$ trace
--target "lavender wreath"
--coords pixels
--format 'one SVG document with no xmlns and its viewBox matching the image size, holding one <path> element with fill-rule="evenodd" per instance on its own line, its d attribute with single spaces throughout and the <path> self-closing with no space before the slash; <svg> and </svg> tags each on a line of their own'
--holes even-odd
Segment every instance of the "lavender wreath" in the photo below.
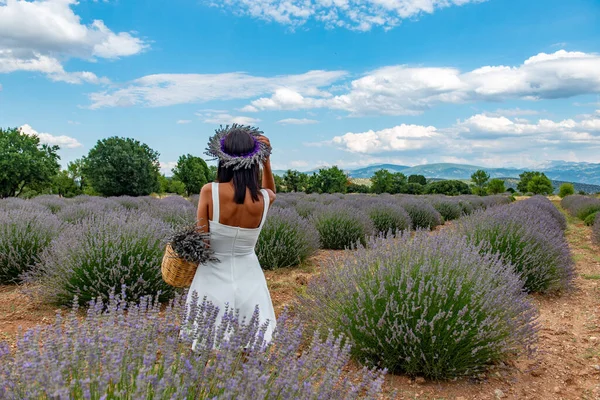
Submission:
<svg viewBox="0 0 600 400">
<path fill-rule="evenodd" d="M 209 138 L 208 146 L 205 153 L 214 158 L 211 160 L 219 160 L 224 167 L 233 167 L 234 170 L 251 168 L 256 163 L 262 164 L 271 155 L 271 147 L 256 139 L 264 134 L 258 128 L 244 125 L 239 125 L 234 123 L 231 126 L 227 125 L 225 127 L 221 126 L 217 129 L 215 134 Z M 233 130 L 241 130 L 249 134 L 253 139 L 255 143 L 254 149 L 247 154 L 237 155 L 228 154 L 224 149 L 224 144 L 226 136 Z"/>
</svg>

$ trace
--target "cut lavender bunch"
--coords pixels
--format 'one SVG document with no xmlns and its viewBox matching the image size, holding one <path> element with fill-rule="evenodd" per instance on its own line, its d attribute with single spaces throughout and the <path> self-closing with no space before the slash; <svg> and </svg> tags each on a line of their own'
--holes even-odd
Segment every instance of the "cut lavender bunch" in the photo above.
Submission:
<svg viewBox="0 0 600 400">
<path fill-rule="evenodd" d="M 210 261 L 218 261 L 209 243 L 210 234 L 206 232 L 201 231 L 197 224 L 188 225 L 173 232 L 168 240 L 173 250 L 177 255 L 179 257 L 190 263 L 201 264 Z"/>
</svg>

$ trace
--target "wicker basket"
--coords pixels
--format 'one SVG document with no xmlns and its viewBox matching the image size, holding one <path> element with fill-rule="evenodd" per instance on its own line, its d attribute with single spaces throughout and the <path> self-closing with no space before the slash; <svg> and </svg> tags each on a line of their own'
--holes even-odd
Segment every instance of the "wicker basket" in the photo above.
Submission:
<svg viewBox="0 0 600 400">
<path fill-rule="evenodd" d="M 180 288 L 191 286 L 192 281 L 199 265 L 187 261 L 177 256 L 169 242 L 166 247 L 166 250 L 162 260 L 161 270 L 163 279 L 169 285 Z"/>
</svg>

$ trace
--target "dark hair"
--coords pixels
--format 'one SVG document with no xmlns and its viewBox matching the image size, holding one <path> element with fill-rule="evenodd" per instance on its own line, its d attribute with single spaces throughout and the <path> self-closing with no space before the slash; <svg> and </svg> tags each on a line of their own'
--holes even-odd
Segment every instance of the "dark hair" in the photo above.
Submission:
<svg viewBox="0 0 600 400">
<path fill-rule="evenodd" d="M 250 191 L 251 197 L 253 201 L 259 201 L 258 195 L 260 188 L 259 179 L 260 167 L 258 163 L 254 164 L 251 168 L 241 168 L 235 171 L 232 167 L 224 167 L 219 161 L 217 173 L 217 181 L 221 183 L 229 182 L 233 180 L 234 190 L 234 201 L 238 204 L 244 204 L 247 187 Z M 253 137 L 244 131 L 237 129 L 233 129 L 225 138 L 223 145 L 223 151 L 228 154 L 237 156 L 244 155 L 251 153 L 255 148 L 256 143 Z"/>
</svg>

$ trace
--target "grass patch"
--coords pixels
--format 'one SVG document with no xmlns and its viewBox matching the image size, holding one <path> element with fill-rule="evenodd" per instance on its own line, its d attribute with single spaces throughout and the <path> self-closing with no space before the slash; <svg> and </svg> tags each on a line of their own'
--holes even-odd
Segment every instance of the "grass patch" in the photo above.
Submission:
<svg viewBox="0 0 600 400">
<path fill-rule="evenodd" d="M 582 276 L 584 279 L 593 280 L 600 280 L 600 274 L 583 274 Z"/>
</svg>

